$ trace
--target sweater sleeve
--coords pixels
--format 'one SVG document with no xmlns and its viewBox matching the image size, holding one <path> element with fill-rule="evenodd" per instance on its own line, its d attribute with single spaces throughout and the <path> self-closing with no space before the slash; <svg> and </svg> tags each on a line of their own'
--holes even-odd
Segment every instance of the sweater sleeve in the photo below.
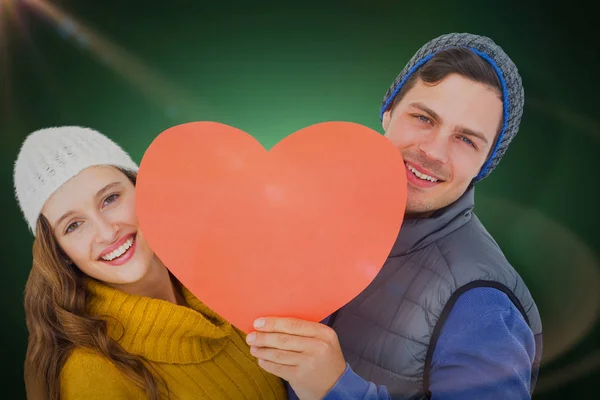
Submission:
<svg viewBox="0 0 600 400">
<path fill-rule="evenodd" d="M 124 375 L 112 362 L 101 355 L 88 350 L 76 349 L 68 358 L 60 374 L 60 391 L 61 399 L 68 400 L 90 400 L 123 399 L 141 400 L 146 398 L 143 391 Z"/>
<path fill-rule="evenodd" d="M 430 377 L 431 400 L 450 400 L 471 398 L 524 400 L 531 399 L 530 392 L 531 368 L 535 351 L 534 335 L 521 314 L 505 293 L 493 288 L 482 287 L 472 289 L 460 296 L 451 311 L 443 327 L 433 354 Z"/>
</svg>

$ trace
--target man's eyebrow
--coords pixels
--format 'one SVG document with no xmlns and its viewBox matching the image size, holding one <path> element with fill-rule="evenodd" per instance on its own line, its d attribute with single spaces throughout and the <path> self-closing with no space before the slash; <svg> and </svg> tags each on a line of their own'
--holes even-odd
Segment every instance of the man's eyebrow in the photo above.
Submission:
<svg viewBox="0 0 600 400">
<path fill-rule="evenodd" d="M 424 104 L 420 102 L 413 102 L 408 105 L 419 109 L 425 112 L 431 116 L 432 118 L 438 122 L 442 122 L 443 121 L 441 117 L 433 110 Z"/>
<path fill-rule="evenodd" d="M 462 134 L 464 135 L 478 138 L 486 144 L 488 144 L 488 140 L 483 133 L 463 126 L 459 126 L 455 128 L 455 132 L 458 134 Z"/>
</svg>

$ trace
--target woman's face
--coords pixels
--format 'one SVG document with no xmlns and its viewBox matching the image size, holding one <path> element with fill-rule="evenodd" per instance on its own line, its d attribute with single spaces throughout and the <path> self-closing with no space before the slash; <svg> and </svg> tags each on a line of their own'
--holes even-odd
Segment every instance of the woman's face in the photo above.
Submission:
<svg viewBox="0 0 600 400">
<path fill-rule="evenodd" d="M 116 168 L 108 166 L 94 166 L 84 170 L 61 186 L 48 200 L 42 209 L 42 213 L 49 221 L 59 245 L 74 264 L 87 275 L 109 284 L 124 285 L 140 282 L 155 266 L 154 255 L 139 231 L 135 208 L 135 187 L 126 175 Z"/>
</svg>

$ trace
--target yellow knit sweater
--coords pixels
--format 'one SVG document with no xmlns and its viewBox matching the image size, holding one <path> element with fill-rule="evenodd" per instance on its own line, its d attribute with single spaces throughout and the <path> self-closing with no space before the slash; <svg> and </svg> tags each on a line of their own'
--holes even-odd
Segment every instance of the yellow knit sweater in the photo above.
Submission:
<svg viewBox="0 0 600 400">
<path fill-rule="evenodd" d="M 107 317 L 109 336 L 114 339 L 128 352 L 143 356 L 167 384 L 170 400 L 231 399 L 247 399 L 251 400 L 286 399 L 287 395 L 281 380 L 261 369 L 256 360 L 249 352 L 244 333 L 236 329 L 193 296 L 187 289 L 183 288 L 183 295 L 189 307 L 179 306 L 166 301 L 127 294 L 91 280 L 87 286 L 93 297 L 89 305 L 90 313 Z M 60 374 L 61 399 L 70 400 L 147 399 L 145 393 L 114 366 L 110 361 L 99 354 L 85 349 L 76 349 L 69 356 Z"/>
</svg>

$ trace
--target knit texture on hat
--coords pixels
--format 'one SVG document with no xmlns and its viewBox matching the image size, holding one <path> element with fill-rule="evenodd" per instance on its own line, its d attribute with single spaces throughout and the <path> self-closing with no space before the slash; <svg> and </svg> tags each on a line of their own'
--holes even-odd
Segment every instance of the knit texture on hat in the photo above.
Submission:
<svg viewBox="0 0 600 400">
<path fill-rule="evenodd" d="M 502 127 L 491 153 L 472 183 L 478 182 L 488 176 L 497 165 L 505 153 L 510 143 L 517 134 L 523 112 L 524 100 L 524 91 L 521 78 L 515 65 L 505 52 L 489 38 L 467 33 L 452 33 L 440 36 L 427 43 L 420 49 L 416 53 L 396 78 L 391 86 L 387 91 L 382 101 L 380 112 L 380 119 L 392 103 L 394 98 L 407 80 L 415 71 L 433 57 L 437 52 L 451 48 L 458 47 L 468 48 L 490 63 L 498 75 L 502 87 L 503 105 L 503 122 Z"/>
<path fill-rule="evenodd" d="M 88 128 L 75 126 L 64 126 L 40 129 L 30 134 L 23 143 L 14 166 L 14 184 L 17 200 L 30 229 L 34 235 L 38 217 L 45 203 L 52 194 L 67 181 L 88 167 L 100 165 L 109 165 L 137 172 L 138 166 L 123 149 L 107 137 L 96 131 Z"/>
</svg>

